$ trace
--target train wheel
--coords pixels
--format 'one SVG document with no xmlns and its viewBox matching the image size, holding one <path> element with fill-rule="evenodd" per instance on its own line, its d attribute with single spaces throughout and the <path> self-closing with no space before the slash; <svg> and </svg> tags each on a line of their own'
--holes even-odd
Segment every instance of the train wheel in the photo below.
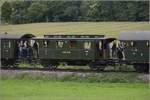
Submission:
<svg viewBox="0 0 150 100">
<path fill-rule="evenodd" d="M 149 73 L 149 64 L 135 64 L 134 67 L 137 72 L 142 73 Z"/>
<path fill-rule="evenodd" d="M 100 65 L 102 66 L 94 65 L 90 65 L 90 68 L 95 71 L 99 71 L 98 72 L 100 71 L 104 71 L 105 67 L 106 66 Z"/>
<path fill-rule="evenodd" d="M 43 64 L 44 69 L 50 70 L 54 70 L 57 69 L 57 65 L 47 64 Z"/>
<path fill-rule="evenodd" d="M 50 67 L 54 70 L 57 69 L 58 66 L 57 65 L 53 65 Z"/>
<path fill-rule="evenodd" d="M 104 71 L 105 67 L 103 66 L 98 66 L 97 69 L 98 73 L 100 71 Z"/>
<path fill-rule="evenodd" d="M 142 73 L 144 71 L 142 67 L 139 65 L 134 65 L 134 70 L 135 68 L 136 72 Z"/>
<path fill-rule="evenodd" d="M 8 67 L 8 65 L 7 60 L 1 60 L 1 67 L 3 68 L 4 67 Z"/>
<path fill-rule="evenodd" d="M 57 68 L 58 63 L 50 61 L 51 60 L 41 60 L 41 63 L 44 69 L 51 70 L 53 70 Z"/>
<path fill-rule="evenodd" d="M 145 68 L 144 72 L 149 73 L 149 64 L 145 64 L 144 66 Z"/>
<path fill-rule="evenodd" d="M 15 64 L 15 60 L 11 59 L 5 60 L 5 59 L 1 61 L 1 67 L 9 68 L 13 68 Z"/>
<path fill-rule="evenodd" d="M 48 64 L 42 64 L 43 68 L 47 70 L 51 69 L 50 68 Z"/>
</svg>

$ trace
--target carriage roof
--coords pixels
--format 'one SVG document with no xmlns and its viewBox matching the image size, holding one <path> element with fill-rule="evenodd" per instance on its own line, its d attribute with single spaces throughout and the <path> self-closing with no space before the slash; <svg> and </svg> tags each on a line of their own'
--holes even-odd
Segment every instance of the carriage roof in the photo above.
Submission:
<svg viewBox="0 0 150 100">
<path fill-rule="evenodd" d="M 114 40 L 116 40 L 116 38 L 104 37 L 95 37 L 97 38 L 89 37 L 36 37 L 32 39 L 37 40 L 69 40 L 70 42 L 70 40 L 74 41 L 78 40 L 76 41 L 83 41 L 81 40 L 85 41 L 89 41 L 102 40 L 108 40 L 106 41 L 110 42 Z"/>
<path fill-rule="evenodd" d="M 0 33 L 0 39 L 22 39 L 36 37 L 32 34 L 26 33 L 10 33 L 4 32 L 6 33 Z"/>
<path fill-rule="evenodd" d="M 150 40 L 150 30 L 144 30 L 146 31 L 138 30 L 136 31 L 123 31 L 119 33 L 118 38 L 120 40 Z"/>
</svg>

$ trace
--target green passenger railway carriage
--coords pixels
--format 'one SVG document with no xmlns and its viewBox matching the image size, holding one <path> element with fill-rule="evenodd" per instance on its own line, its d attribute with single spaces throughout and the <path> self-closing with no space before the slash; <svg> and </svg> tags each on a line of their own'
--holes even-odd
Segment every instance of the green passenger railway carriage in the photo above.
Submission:
<svg viewBox="0 0 150 100">
<path fill-rule="evenodd" d="M 135 66 L 133 67 L 139 72 L 148 72 L 149 70 L 149 54 L 150 50 L 149 46 L 150 42 L 150 31 L 123 31 L 118 35 L 118 39 L 119 39 L 121 43 L 125 45 L 124 54 L 125 52 L 125 60 L 129 63 Z"/>
<path fill-rule="evenodd" d="M 39 59 L 41 59 L 41 62 L 43 66 L 51 68 L 54 68 L 59 65 L 60 62 L 63 62 L 67 64 L 68 65 L 88 65 L 92 68 L 103 70 L 104 68 L 104 66 L 100 66 L 106 64 L 106 59 L 110 59 L 108 53 L 102 53 L 105 52 L 104 48 L 104 44 L 112 41 L 116 39 L 114 38 L 107 38 L 103 35 L 44 35 L 44 37 L 42 38 L 34 38 L 35 42 L 36 41 L 40 48 L 39 49 Z M 103 63 L 99 62 L 102 61 L 103 61 Z M 96 63 L 97 61 L 97 65 Z"/>
<path fill-rule="evenodd" d="M 88 66 L 93 70 L 97 70 L 102 71 L 108 66 L 111 65 L 116 66 L 114 65 L 120 64 L 133 65 L 137 72 L 149 72 L 149 55 L 150 31 L 123 31 L 121 32 L 120 32 L 117 39 L 112 37 L 113 38 L 109 38 L 104 35 L 64 35 L 58 34 L 52 35 L 46 34 L 42 37 L 36 37 L 32 34 L 24 33 L 13 34 L 15 33 L 0 33 L 0 42 L 1 46 L 0 50 L 1 54 L 1 62 L 2 68 L 18 67 L 16 64 L 20 61 L 27 60 L 29 63 L 34 62 L 39 62 L 40 60 L 40 64 L 44 67 L 42 68 L 51 69 L 55 69 L 61 64 L 71 65 Z"/>
<path fill-rule="evenodd" d="M 26 33 L 16 33 L 18 34 L 12 33 L 0 33 L 0 43 L 1 49 L 0 47 L 1 58 L 0 56 L 1 60 L 1 65 L 6 67 L 11 66 L 15 66 L 14 63 L 15 65 L 17 58 L 18 60 L 18 54 L 19 56 L 18 51 L 18 43 L 22 41 L 29 41 L 33 36 L 34 38 L 34 35 Z"/>
</svg>

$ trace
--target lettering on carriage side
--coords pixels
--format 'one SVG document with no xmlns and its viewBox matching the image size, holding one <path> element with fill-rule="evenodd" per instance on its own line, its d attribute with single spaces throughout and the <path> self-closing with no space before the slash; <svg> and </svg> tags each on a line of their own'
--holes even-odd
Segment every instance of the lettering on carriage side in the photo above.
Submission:
<svg viewBox="0 0 150 100">
<path fill-rule="evenodd" d="M 86 50 L 85 53 L 86 56 L 88 56 L 88 52 L 90 52 Z"/>
<path fill-rule="evenodd" d="M 62 51 L 63 54 L 70 54 L 72 52 L 70 51 Z"/>
</svg>

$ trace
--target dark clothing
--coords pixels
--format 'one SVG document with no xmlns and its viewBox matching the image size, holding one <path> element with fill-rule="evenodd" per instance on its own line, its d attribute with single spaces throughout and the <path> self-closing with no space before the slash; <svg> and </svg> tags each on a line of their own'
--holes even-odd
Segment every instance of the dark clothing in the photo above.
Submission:
<svg viewBox="0 0 150 100">
<path fill-rule="evenodd" d="M 33 54 L 33 51 L 30 45 L 29 47 L 28 45 L 27 50 L 27 57 L 30 58 L 31 58 Z"/>
<path fill-rule="evenodd" d="M 23 46 L 25 47 L 22 47 L 22 55 L 24 58 L 27 57 L 27 47 Z"/>
<path fill-rule="evenodd" d="M 109 43 L 105 43 L 104 45 L 104 49 L 109 49 Z"/>
<path fill-rule="evenodd" d="M 124 49 L 123 46 L 119 45 L 119 47 L 117 49 L 117 53 L 118 57 L 120 60 L 123 59 L 123 53 Z"/>
<path fill-rule="evenodd" d="M 33 45 L 33 52 L 34 58 L 37 58 L 39 56 L 38 51 L 38 44 L 35 42 Z"/>
<path fill-rule="evenodd" d="M 36 50 L 38 50 L 38 46 L 36 42 L 33 44 L 33 48 Z"/>
<path fill-rule="evenodd" d="M 113 44 L 112 49 L 112 57 L 116 57 L 116 53 L 117 49 L 116 44 Z"/>
<path fill-rule="evenodd" d="M 116 50 L 116 44 L 113 44 L 112 48 L 112 52 L 114 50 Z"/>
<path fill-rule="evenodd" d="M 119 60 L 123 59 L 123 55 L 122 51 L 118 50 L 117 54 L 119 59 L 121 59 Z"/>
</svg>

